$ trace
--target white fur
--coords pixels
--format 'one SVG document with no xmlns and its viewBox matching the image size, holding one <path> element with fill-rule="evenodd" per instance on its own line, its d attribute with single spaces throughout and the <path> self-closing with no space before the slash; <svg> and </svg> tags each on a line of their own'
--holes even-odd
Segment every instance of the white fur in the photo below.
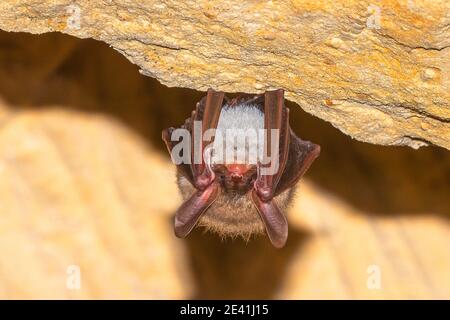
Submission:
<svg viewBox="0 0 450 320">
<path fill-rule="evenodd" d="M 212 161 L 215 163 L 222 163 L 227 162 L 223 156 L 226 154 L 226 146 L 229 144 L 233 148 L 238 159 L 248 159 L 243 162 L 256 164 L 259 155 L 263 155 L 264 141 L 259 141 L 260 134 L 260 130 L 264 129 L 264 115 L 255 105 L 244 105 L 240 104 L 232 107 L 225 105 L 221 111 L 214 143 L 214 150 L 223 150 L 223 155 L 217 152 L 214 153 Z M 238 143 L 234 137 L 241 137 L 250 129 L 253 133 L 246 136 L 247 139 L 245 148 L 238 148 Z M 235 161 L 239 163 L 243 161 Z"/>
<path fill-rule="evenodd" d="M 230 128 L 235 129 L 264 129 L 264 114 L 259 110 L 257 106 L 253 105 L 241 105 L 243 104 L 232 107 L 226 105 L 222 108 L 217 128 L 220 129 L 226 129 Z"/>
</svg>

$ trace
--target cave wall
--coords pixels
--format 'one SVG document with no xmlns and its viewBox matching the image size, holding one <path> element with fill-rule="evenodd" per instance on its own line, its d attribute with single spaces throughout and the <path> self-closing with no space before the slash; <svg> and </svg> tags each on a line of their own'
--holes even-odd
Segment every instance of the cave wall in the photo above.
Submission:
<svg viewBox="0 0 450 320">
<path fill-rule="evenodd" d="M 405 145 L 415 148 L 431 144 L 450 149 L 450 66 L 450 3 L 446 0 L 405 0 L 351 1 L 345 0 L 272 2 L 268 1 L 204 1 L 152 0 L 144 1 L 124 0 L 104 1 L 80 0 L 75 3 L 71 0 L 46 1 L 8 0 L 0 3 L 0 29 L 7 31 L 23 31 L 32 33 L 61 32 L 82 38 L 93 38 L 107 43 L 139 67 L 141 72 L 171 87 L 182 87 L 205 91 L 209 87 L 228 92 L 262 92 L 267 89 L 284 88 L 288 99 L 297 103 L 302 109 L 330 123 L 348 135 L 361 141 L 385 145 Z"/>
<path fill-rule="evenodd" d="M 345 135 L 331 125 L 304 112 L 293 103 L 288 102 L 292 126 L 297 135 L 322 145 L 322 154 L 302 181 L 293 205 L 289 210 L 290 234 L 286 248 L 276 251 L 263 236 L 246 243 L 239 240 L 223 240 L 200 229 L 184 240 L 174 238 L 172 227 L 173 214 L 181 200 L 175 185 L 174 169 L 160 139 L 161 128 L 182 123 L 204 92 L 166 87 L 138 72 L 138 68 L 105 44 L 91 39 L 82 40 L 56 33 L 43 35 L 0 32 L 0 253 L 0 298 L 290 298 L 449 298 L 450 274 L 449 238 L 450 154 L 444 148 L 430 147 L 414 150 L 408 147 L 378 146 L 356 141 Z M 67 287 L 71 266 L 78 266 L 81 273 L 81 289 Z M 374 266 L 381 270 L 381 288 L 368 288 L 367 282 Z"/>
</svg>

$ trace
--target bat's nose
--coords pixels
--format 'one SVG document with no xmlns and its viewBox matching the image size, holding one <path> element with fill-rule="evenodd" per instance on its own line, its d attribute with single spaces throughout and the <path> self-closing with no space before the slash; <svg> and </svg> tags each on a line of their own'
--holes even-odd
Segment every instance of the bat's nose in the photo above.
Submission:
<svg viewBox="0 0 450 320">
<path fill-rule="evenodd" d="M 242 180 L 243 176 L 243 175 L 235 173 L 231 173 L 230 176 L 232 181 L 235 182 L 240 182 Z"/>
<path fill-rule="evenodd" d="M 250 168 L 250 166 L 246 164 L 230 164 L 226 166 L 230 177 L 232 181 L 237 183 L 242 181 L 244 176 L 248 171 Z"/>
</svg>

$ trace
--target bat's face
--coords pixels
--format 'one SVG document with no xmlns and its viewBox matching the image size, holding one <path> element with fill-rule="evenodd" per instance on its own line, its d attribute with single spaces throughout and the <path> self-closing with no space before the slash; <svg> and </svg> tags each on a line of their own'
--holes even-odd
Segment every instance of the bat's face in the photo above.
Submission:
<svg viewBox="0 0 450 320">
<path fill-rule="evenodd" d="M 215 174 L 223 192 L 229 193 L 232 195 L 245 195 L 252 189 L 257 177 L 257 166 L 253 164 L 230 163 L 221 164 L 213 165 L 213 170 Z"/>
<path fill-rule="evenodd" d="M 178 185 L 185 201 L 177 211 L 175 219 L 175 234 L 184 238 L 197 223 L 223 235 L 249 237 L 253 234 L 266 231 L 273 245 L 280 248 L 285 244 L 287 237 L 287 222 L 283 213 L 292 198 L 292 191 L 300 178 L 320 152 L 320 147 L 312 143 L 300 140 L 290 129 L 288 121 L 288 109 L 284 106 L 283 91 L 279 90 L 260 95 L 244 95 L 229 101 L 223 94 L 210 89 L 207 96 L 200 101 L 192 115 L 181 128 L 191 135 L 187 144 L 188 150 L 180 151 L 177 131 L 174 127 L 163 131 L 163 138 L 174 160 L 174 151 L 183 157 L 183 162 L 178 161 Z M 215 130 L 213 135 L 207 135 L 209 129 Z"/>
<path fill-rule="evenodd" d="M 213 150 L 211 162 L 211 167 L 214 172 L 223 192 L 240 195 L 245 195 L 252 189 L 257 177 L 257 163 L 259 159 L 259 154 L 263 152 L 264 141 L 258 141 L 258 134 L 252 134 L 244 135 L 250 131 L 254 133 L 264 129 L 264 114 L 257 106 L 245 103 L 245 102 L 235 104 L 231 107 L 227 103 L 222 109 L 218 120 L 217 131 L 222 133 L 216 137 L 213 143 Z M 221 151 L 220 155 L 214 151 Z"/>
</svg>

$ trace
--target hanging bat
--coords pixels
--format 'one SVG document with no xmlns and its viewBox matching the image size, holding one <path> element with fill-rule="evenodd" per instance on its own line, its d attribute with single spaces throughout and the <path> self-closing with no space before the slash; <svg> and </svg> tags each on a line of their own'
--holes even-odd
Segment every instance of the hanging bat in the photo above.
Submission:
<svg viewBox="0 0 450 320">
<path fill-rule="evenodd" d="M 288 226 L 284 212 L 291 201 L 296 184 L 320 153 L 320 146 L 297 137 L 289 126 L 289 109 L 284 105 L 284 90 L 267 91 L 263 94 L 257 95 L 244 94 L 230 100 L 223 93 L 209 89 L 206 96 L 202 98 L 191 115 L 180 128 L 194 136 L 197 127 L 201 137 L 196 140 L 187 141 L 190 150 L 184 150 L 180 153 L 186 161 L 177 164 L 177 182 L 184 201 L 175 214 L 175 234 L 179 237 L 186 237 L 197 224 L 203 226 L 224 236 L 241 236 L 247 239 L 253 234 L 266 232 L 271 242 L 275 247 L 280 248 L 285 245 L 288 234 Z M 221 145 L 217 135 L 211 138 L 207 145 L 205 137 L 209 129 L 235 133 L 250 129 L 259 130 L 264 133 L 262 142 L 254 139 L 245 141 L 245 144 L 237 144 L 234 134 L 226 135 Z M 243 161 L 237 161 L 236 156 L 221 162 L 212 160 L 217 152 L 223 150 L 245 151 L 246 155 Z M 172 127 L 163 131 L 162 137 L 173 159 L 178 140 L 173 136 L 176 129 Z M 256 163 L 249 161 L 249 155 L 256 150 L 258 154 Z M 261 173 L 274 164 L 277 170 L 268 174 Z M 278 133 L 274 138 L 272 131 Z M 199 152 L 195 156 L 196 148 Z"/>
</svg>

